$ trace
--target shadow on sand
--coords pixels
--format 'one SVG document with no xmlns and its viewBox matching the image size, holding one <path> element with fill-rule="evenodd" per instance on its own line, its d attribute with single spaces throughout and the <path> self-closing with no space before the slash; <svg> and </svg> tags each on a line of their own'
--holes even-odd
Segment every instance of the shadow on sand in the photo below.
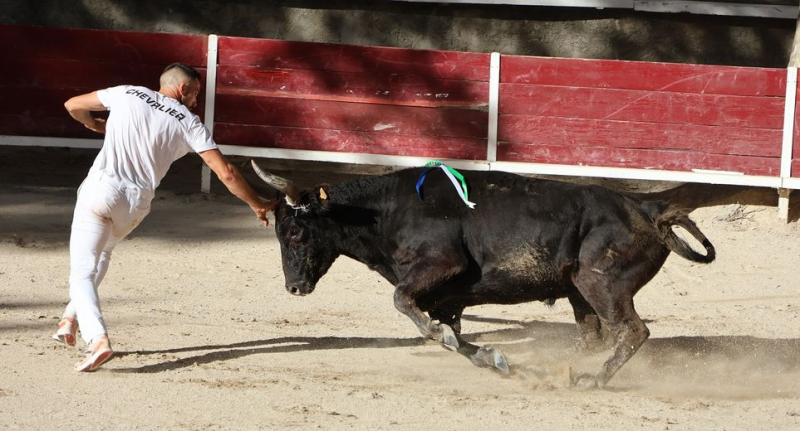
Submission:
<svg viewBox="0 0 800 431">
<path fill-rule="evenodd" d="M 744 336 L 687 337 L 651 338 L 612 381 L 611 390 L 656 392 L 661 395 L 691 395 L 732 399 L 741 398 L 779 398 L 800 396 L 800 390 L 792 383 L 800 379 L 800 339 L 768 339 Z M 532 378 L 546 382 L 549 388 L 567 387 L 568 374 L 574 368 L 595 371 L 611 352 L 606 351 L 590 356 L 579 355 L 574 349 L 575 329 L 573 324 L 530 321 L 525 322 L 465 316 L 466 320 L 513 326 L 496 330 L 464 334 L 466 341 L 495 346 L 505 352 L 512 370 L 510 378 L 531 382 Z M 317 337 L 281 337 L 230 344 L 204 345 L 172 349 L 117 352 L 116 358 L 173 355 L 182 357 L 147 365 L 108 369 L 115 373 L 162 373 L 202 364 L 226 361 L 249 356 L 328 350 L 401 348 L 420 346 L 430 343 L 421 338 Z M 431 343 L 431 353 L 443 361 L 464 359 L 454 354 L 449 360 L 446 353 Z M 552 374 L 563 381 L 556 383 L 546 374 Z"/>
</svg>

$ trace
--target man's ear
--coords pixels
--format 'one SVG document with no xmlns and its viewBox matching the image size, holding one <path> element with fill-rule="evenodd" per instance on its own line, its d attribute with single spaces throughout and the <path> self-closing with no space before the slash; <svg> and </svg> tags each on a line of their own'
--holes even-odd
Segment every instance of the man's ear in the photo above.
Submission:
<svg viewBox="0 0 800 431">
<path fill-rule="evenodd" d="M 181 98 L 182 98 L 186 95 L 188 88 L 188 84 L 183 82 L 180 82 L 177 87 L 178 93 Z"/>
</svg>

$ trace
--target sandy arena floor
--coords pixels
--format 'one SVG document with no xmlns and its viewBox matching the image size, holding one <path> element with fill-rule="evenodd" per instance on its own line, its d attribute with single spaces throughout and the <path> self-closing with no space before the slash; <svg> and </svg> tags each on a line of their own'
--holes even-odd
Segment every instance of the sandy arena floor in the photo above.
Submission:
<svg viewBox="0 0 800 431">
<path fill-rule="evenodd" d="M 636 297 L 637 309 L 651 330 L 651 338 L 603 391 L 578 391 L 567 388 L 570 370 L 594 372 L 605 356 L 581 358 L 572 351 L 576 336 L 570 305 L 564 300 L 549 308 L 539 303 L 471 308 L 465 313 L 464 332 L 476 343 L 501 347 L 513 367 L 510 377 L 475 367 L 465 359 L 421 339 L 413 324 L 393 308 L 391 285 L 359 263 L 341 257 L 309 297 L 296 298 L 284 291 L 279 249 L 273 230 L 260 227 L 246 206 L 231 197 L 186 193 L 195 178 L 169 176 L 154 202 L 151 216 L 117 248 L 101 294 L 116 357 L 97 373 L 81 374 L 71 371 L 80 353 L 50 340 L 68 296 L 68 237 L 75 192 L 88 167 L 85 158 L 71 158 L 58 151 L 5 151 L 0 178 L 0 364 L 0 429 L 167 429 L 178 430 L 257 429 L 457 430 L 470 429 L 520 430 L 617 429 L 672 430 L 800 430 L 800 223 L 780 224 L 775 207 L 750 205 L 737 208 L 745 212 L 734 216 L 730 205 L 696 209 L 691 215 L 715 245 L 719 256 L 712 265 L 696 265 L 672 255 L 659 275 Z M 174 175 L 188 175 L 197 161 L 190 161 Z"/>
</svg>

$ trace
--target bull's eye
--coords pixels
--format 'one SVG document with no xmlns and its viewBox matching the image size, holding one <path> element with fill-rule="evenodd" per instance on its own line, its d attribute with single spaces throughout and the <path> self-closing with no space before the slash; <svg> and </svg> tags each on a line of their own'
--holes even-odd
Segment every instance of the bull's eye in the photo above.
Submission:
<svg viewBox="0 0 800 431">
<path fill-rule="evenodd" d="M 294 242 L 299 242 L 301 239 L 302 233 L 302 229 L 298 226 L 292 226 L 289 231 L 290 240 Z"/>
</svg>

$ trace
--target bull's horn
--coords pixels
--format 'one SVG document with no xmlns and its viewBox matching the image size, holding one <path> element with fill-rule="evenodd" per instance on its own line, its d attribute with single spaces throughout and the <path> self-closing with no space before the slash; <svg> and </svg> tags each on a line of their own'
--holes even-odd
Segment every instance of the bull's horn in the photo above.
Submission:
<svg viewBox="0 0 800 431">
<path fill-rule="evenodd" d="M 258 166 L 254 160 L 251 160 L 252 167 L 259 177 L 270 186 L 280 191 L 286 195 L 286 200 L 289 205 L 294 206 L 298 201 L 300 196 L 300 192 L 296 186 L 289 180 L 264 171 Z"/>
</svg>

